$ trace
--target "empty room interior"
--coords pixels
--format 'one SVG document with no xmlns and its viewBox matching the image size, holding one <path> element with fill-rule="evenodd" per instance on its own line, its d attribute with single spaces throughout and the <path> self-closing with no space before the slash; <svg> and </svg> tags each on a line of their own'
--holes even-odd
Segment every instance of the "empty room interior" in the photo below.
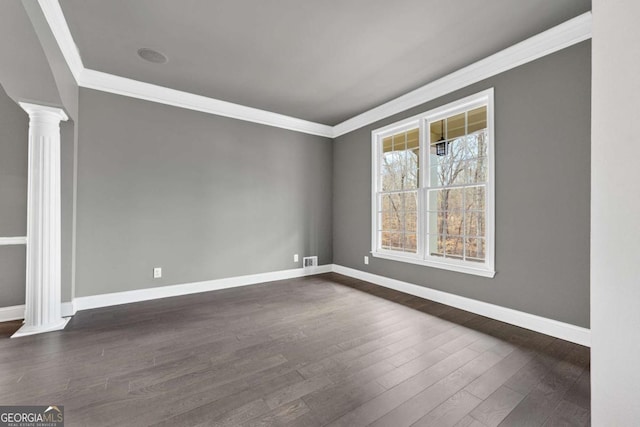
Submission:
<svg viewBox="0 0 640 427">
<path fill-rule="evenodd" d="M 370 0 L 324 1 L 302 0 L 4 0 L 0 8 L 0 426 L 462 426 L 640 426 L 640 227 L 639 132 L 635 131 L 640 103 L 640 2 L 633 0 Z"/>
</svg>

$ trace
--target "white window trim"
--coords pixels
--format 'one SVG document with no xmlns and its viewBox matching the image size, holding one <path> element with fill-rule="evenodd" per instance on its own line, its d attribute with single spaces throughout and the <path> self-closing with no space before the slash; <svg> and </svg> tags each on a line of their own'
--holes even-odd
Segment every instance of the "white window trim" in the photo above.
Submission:
<svg viewBox="0 0 640 427">
<path fill-rule="evenodd" d="M 377 258 L 392 260 L 491 278 L 495 276 L 495 141 L 494 114 L 494 88 L 486 90 L 381 128 L 372 131 L 372 176 L 371 199 L 371 255 Z M 425 123 L 437 120 L 455 113 L 460 110 L 472 109 L 476 105 L 487 105 L 487 128 L 489 137 L 488 156 L 488 181 L 486 187 L 486 222 L 485 263 L 476 265 L 470 262 L 451 259 L 436 260 L 425 255 L 424 248 L 426 237 L 426 212 L 424 208 L 426 200 L 427 184 L 427 177 L 425 172 L 420 173 L 420 187 L 418 191 L 419 214 L 418 223 L 418 246 L 416 254 L 404 253 L 382 249 L 378 249 L 377 198 L 379 174 L 379 162 L 378 149 L 379 141 L 383 138 L 401 131 L 419 127 L 420 139 L 420 168 L 426 170 L 428 163 L 428 157 L 429 137 L 425 131 Z"/>
</svg>

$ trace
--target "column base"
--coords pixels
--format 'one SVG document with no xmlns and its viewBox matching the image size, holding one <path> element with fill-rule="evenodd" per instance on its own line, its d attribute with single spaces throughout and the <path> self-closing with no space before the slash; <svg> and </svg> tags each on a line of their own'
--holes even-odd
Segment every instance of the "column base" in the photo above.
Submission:
<svg viewBox="0 0 640 427">
<path fill-rule="evenodd" d="M 43 333 L 60 330 L 64 329 L 71 318 L 68 318 L 62 318 L 58 321 L 50 324 L 39 326 L 30 326 L 24 325 L 10 337 L 15 338 Z"/>
</svg>

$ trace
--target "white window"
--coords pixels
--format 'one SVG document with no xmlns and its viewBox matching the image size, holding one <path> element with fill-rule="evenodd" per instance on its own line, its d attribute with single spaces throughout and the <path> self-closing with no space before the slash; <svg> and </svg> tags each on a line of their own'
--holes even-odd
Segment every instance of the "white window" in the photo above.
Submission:
<svg viewBox="0 0 640 427">
<path fill-rule="evenodd" d="M 372 256 L 489 277 L 494 277 L 494 158 L 493 105 L 493 88 L 480 93 L 377 130 L 372 133 L 373 170 L 372 219 Z"/>
</svg>

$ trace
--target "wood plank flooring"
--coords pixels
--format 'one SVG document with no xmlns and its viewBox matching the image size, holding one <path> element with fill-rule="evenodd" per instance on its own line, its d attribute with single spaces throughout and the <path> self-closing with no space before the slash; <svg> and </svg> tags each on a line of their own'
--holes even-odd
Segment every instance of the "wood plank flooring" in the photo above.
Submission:
<svg viewBox="0 0 640 427">
<path fill-rule="evenodd" d="M 63 331 L 10 340 L 7 331 L 20 325 L 15 322 L 0 328 L 0 404 L 64 405 L 66 426 L 392 426 L 584 426 L 590 424 L 589 349 L 453 308 L 333 273 L 239 288 L 79 312 Z"/>
</svg>

